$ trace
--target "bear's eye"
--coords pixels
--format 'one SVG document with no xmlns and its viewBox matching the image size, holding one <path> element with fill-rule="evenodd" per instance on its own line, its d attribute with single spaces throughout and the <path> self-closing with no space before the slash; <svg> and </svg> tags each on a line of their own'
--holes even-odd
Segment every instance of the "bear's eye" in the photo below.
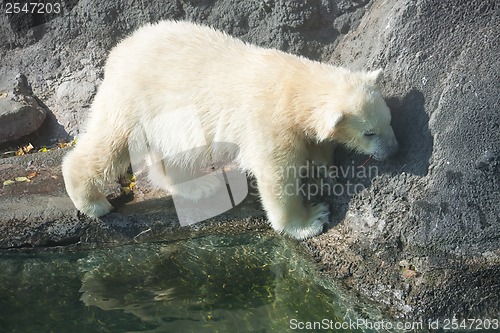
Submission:
<svg viewBox="0 0 500 333">
<path fill-rule="evenodd" d="M 363 136 L 370 137 L 375 136 L 375 133 L 371 132 L 367 132 L 363 134 L 365 135 Z"/>
</svg>

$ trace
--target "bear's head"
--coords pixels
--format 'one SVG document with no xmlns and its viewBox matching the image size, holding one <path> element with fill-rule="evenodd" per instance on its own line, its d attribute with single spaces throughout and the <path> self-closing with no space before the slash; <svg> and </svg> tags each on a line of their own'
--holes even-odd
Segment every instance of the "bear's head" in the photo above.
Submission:
<svg viewBox="0 0 500 333">
<path fill-rule="evenodd" d="M 398 144 L 391 126 L 391 114 L 378 86 L 382 73 L 382 69 L 371 72 L 350 72 L 341 88 L 337 86 L 332 98 L 332 103 L 326 103 L 329 107 L 323 108 L 324 126 L 322 130 L 324 139 L 336 141 L 357 152 L 369 155 L 378 160 L 384 160 L 398 151 Z"/>
</svg>

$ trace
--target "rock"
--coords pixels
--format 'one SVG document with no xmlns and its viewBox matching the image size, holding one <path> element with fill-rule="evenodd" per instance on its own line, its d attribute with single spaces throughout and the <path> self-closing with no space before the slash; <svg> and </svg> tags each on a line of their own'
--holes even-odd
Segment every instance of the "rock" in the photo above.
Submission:
<svg viewBox="0 0 500 333">
<path fill-rule="evenodd" d="M 173 201 L 164 192 L 151 190 L 143 186 L 134 190 L 131 195 L 119 197 L 120 191 L 118 186 L 111 184 L 105 189 L 117 210 L 99 219 L 92 219 L 79 214 L 66 193 L 61 172 L 61 160 L 68 149 L 60 149 L 43 153 L 13 157 L 0 160 L 0 249 L 63 246 L 76 245 L 83 248 L 93 247 L 97 244 L 125 244 L 140 241 L 167 240 L 182 239 L 196 235 L 205 235 L 215 233 L 225 233 L 236 234 L 250 230 L 271 230 L 263 220 L 263 214 L 257 196 L 253 195 L 246 199 L 246 204 L 223 214 L 214 219 L 188 227 L 180 227 Z M 31 177 L 29 183 L 15 180 L 26 176 Z M 1 186 L 5 180 L 12 180 L 11 184 Z M 244 221 L 249 216 L 253 217 Z"/>
<path fill-rule="evenodd" d="M 13 78 L 3 78 L 0 82 L 0 143 L 16 140 L 37 130 L 43 122 L 46 116 L 46 112 L 38 103 L 31 93 L 24 75 L 20 74 Z"/>
<path fill-rule="evenodd" d="M 500 167 L 500 153 L 496 153 L 496 154 L 492 151 L 491 150 L 487 150 L 478 158 L 475 165 L 477 169 L 485 171 L 489 171 L 497 173 Z"/>
<path fill-rule="evenodd" d="M 356 68 L 384 68 L 383 89 L 393 113 L 393 126 L 402 148 L 399 156 L 385 163 L 368 163 L 378 167 L 378 175 L 370 178 L 365 190 L 351 198 L 334 198 L 334 202 L 349 201 L 349 209 L 336 215 L 339 226 L 308 242 L 331 274 L 379 302 L 389 304 L 395 316 L 425 319 L 441 317 L 473 318 L 497 318 L 500 308 L 500 297 L 494 286 L 500 284 L 500 185 L 498 149 L 500 145 L 499 126 L 500 122 L 498 84 L 500 42 L 498 32 L 499 19 L 495 1 L 389 1 L 372 1 L 357 28 L 351 29 L 341 40 L 330 58 L 334 62 Z M 337 161 L 343 167 L 364 162 L 364 158 L 344 152 Z M 400 267 L 402 260 L 413 263 L 414 268 Z M 347 262 L 351 263 L 348 274 L 339 268 Z M 353 179 L 359 183 L 365 179 Z"/>
<path fill-rule="evenodd" d="M 69 80 L 61 83 L 57 89 L 56 96 L 61 102 L 69 104 L 79 102 L 77 103 L 82 103 L 89 104 L 93 95 L 95 91 L 95 85 L 87 81 L 83 81 Z"/>
</svg>

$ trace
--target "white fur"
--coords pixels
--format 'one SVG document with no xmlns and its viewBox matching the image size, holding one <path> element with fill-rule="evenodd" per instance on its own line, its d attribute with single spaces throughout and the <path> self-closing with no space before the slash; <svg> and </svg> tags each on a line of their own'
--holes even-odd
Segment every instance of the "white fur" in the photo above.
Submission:
<svg viewBox="0 0 500 333">
<path fill-rule="evenodd" d="M 153 167 L 150 174 L 152 179 L 160 182 L 159 187 L 171 190 L 190 177 L 190 172 L 222 156 L 236 158 L 242 168 L 256 176 L 263 205 L 273 228 L 300 240 L 319 234 L 328 219 L 329 211 L 326 205 L 306 206 L 298 193 L 285 195 L 280 191 L 286 184 L 293 188 L 296 180 L 282 172 L 288 166 L 299 166 L 312 156 L 317 144 L 334 140 L 370 154 L 373 145 L 350 137 L 363 130 L 355 119 L 378 125 L 384 133 L 392 132 L 387 119 L 388 110 L 376 86 L 380 72 L 354 72 L 270 49 L 265 49 L 250 45 L 207 27 L 185 22 L 166 21 L 143 27 L 124 40 L 111 51 L 105 69 L 105 77 L 92 105 L 92 112 L 84 134 L 79 138 L 76 148 L 67 155 L 62 165 L 67 191 L 77 208 L 91 217 L 100 216 L 110 211 L 112 207 L 98 190 L 99 185 L 106 181 L 113 180 L 125 171 L 130 162 L 129 148 L 146 140 L 149 148 L 164 158 L 166 164 Z M 200 198 L 213 192 L 218 185 L 207 179 L 206 187 L 198 190 L 178 186 L 178 190 L 188 196 Z M 205 145 L 212 147 L 212 142 L 229 142 L 238 145 L 239 152 L 224 148 L 217 150 L 210 148 L 202 151 L 193 148 Z M 374 103 L 383 103 L 382 110 L 372 110 Z M 321 153 L 328 145 L 321 145 L 316 147 Z M 337 128 L 343 128 L 342 134 L 337 134 Z M 190 154 L 182 153 L 190 149 L 194 149 Z M 329 157 L 319 162 L 325 164 Z"/>
</svg>

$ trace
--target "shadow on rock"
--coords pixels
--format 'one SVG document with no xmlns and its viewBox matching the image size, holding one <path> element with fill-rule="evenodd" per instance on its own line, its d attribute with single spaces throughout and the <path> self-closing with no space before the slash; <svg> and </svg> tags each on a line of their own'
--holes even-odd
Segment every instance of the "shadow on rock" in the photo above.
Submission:
<svg viewBox="0 0 500 333">
<path fill-rule="evenodd" d="M 400 146 L 400 151 L 394 156 L 384 161 L 376 161 L 366 156 L 349 151 L 341 147 L 336 149 L 334 166 L 337 171 L 334 178 L 335 182 L 333 190 L 328 196 L 332 206 L 331 211 L 332 215 L 330 227 L 333 227 L 343 221 L 348 211 L 352 200 L 364 190 L 372 187 L 373 178 L 394 177 L 404 173 L 420 176 L 425 176 L 428 172 L 430 158 L 433 148 L 433 138 L 429 130 L 428 123 L 429 119 L 425 111 L 423 94 L 419 91 L 413 89 L 402 99 L 392 97 L 387 99 L 387 103 L 391 110 L 392 116 L 392 126 Z M 388 180 L 381 179 L 377 186 L 376 192 L 383 191 L 393 191 L 384 187 Z"/>
<path fill-rule="evenodd" d="M 409 92 L 404 98 L 400 99 L 393 97 L 387 99 L 387 103 L 392 113 L 392 125 L 396 136 L 400 145 L 400 151 L 390 163 L 391 168 L 409 173 L 414 175 L 423 176 L 427 175 L 429 166 L 429 162 L 433 149 L 433 139 L 428 126 L 429 117 L 425 111 L 425 99 L 423 93 L 414 89 Z"/>
</svg>

